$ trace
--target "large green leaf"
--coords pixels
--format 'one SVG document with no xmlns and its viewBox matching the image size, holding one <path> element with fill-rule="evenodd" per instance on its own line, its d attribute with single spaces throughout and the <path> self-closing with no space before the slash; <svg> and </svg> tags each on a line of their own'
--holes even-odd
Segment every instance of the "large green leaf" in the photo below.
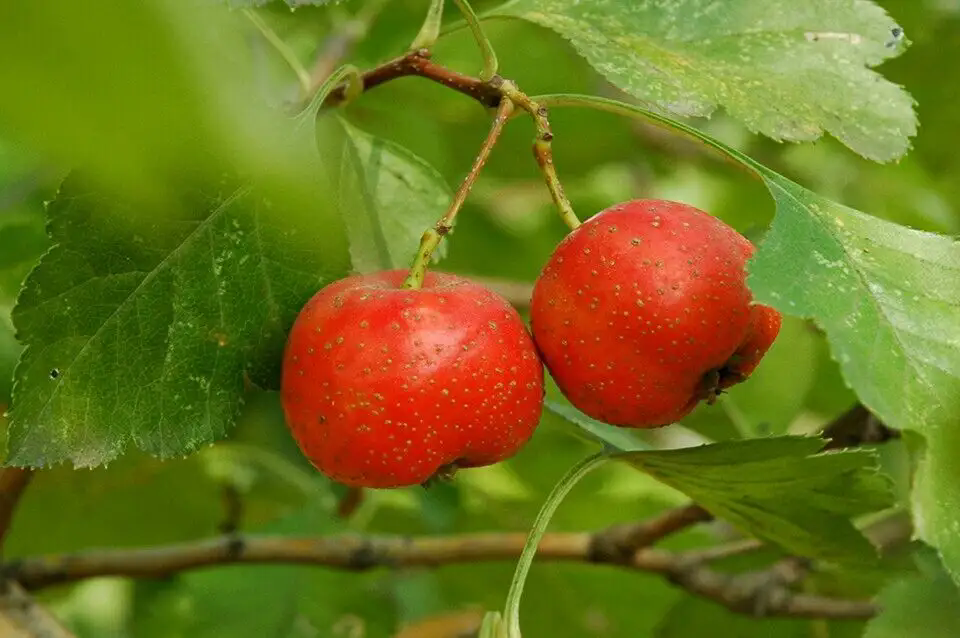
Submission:
<svg viewBox="0 0 960 638">
<path fill-rule="evenodd" d="M 30 275 L 13 314 L 18 333 L 27 347 L 18 367 L 13 400 L 9 462 L 19 465 L 48 465 L 68 460 L 78 467 L 95 466 L 115 458 L 130 443 L 160 457 L 180 456 L 224 435 L 236 417 L 242 401 L 245 374 L 274 387 L 286 332 L 302 304 L 320 285 L 345 272 L 343 244 L 328 222 L 323 210 L 291 211 L 252 186 L 226 182 L 219 191 L 205 185 L 186 192 L 179 208 L 152 216 L 131 213 L 132 203 L 101 195 L 75 176 L 68 179 L 50 211 L 50 235 L 58 244 Z"/>
<path fill-rule="evenodd" d="M 807 141 L 817 139 L 825 130 L 865 157 L 885 161 L 904 155 L 917 128 L 911 96 L 869 68 L 902 51 L 904 39 L 893 36 L 895 24 L 878 5 L 862 0 L 777 0 L 759 3 L 747 0 L 720 3 L 701 0 L 660 0 L 640 2 L 617 0 L 512 0 L 488 15 L 523 18 L 562 34 L 603 75 L 620 88 L 661 112 L 684 116 L 706 116 L 721 106 L 751 129 L 778 140 Z"/>
<path fill-rule="evenodd" d="M 943 551 L 948 568 L 960 579 L 960 539 L 955 532 L 960 518 L 960 465 L 956 452 L 960 447 L 960 264 L 960 242 L 951 237 L 912 230 L 867 215 L 818 196 L 763 167 L 758 167 L 778 203 L 778 214 L 751 267 L 750 285 L 759 299 L 792 314 L 815 318 L 824 329 L 847 382 L 855 389 L 862 402 L 889 425 L 918 431 L 927 438 L 915 482 L 913 501 L 919 535 Z"/>
<path fill-rule="evenodd" d="M 825 443 L 823 439 L 807 437 L 779 437 L 726 442 L 689 448 L 659 451 L 641 451 L 616 454 L 612 458 L 623 459 L 688 496 L 713 514 L 730 522 L 748 533 L 778 545 L 795 554 L 839 562 L 864 560 L 876 555 L 871 545 L 851 523 L 850 517 L 882 509 L 892 504 L 889 483 L 877 471 L 875 454 L 864 450 L 818 453 Z"/>
<path fill-rule="evenodd" d="M 343 120 L 338 120 L 344 131 L 342 146 L 328 146 L 322 149 L 324 156 L 339 156 L 339 165 L 331 161 L 330 165 L 337 170 L 335 187 L 347 228 L 353 267 L 360 272 L 409 267 L 417 250 L 422 233 L 434 225 L 444 212 L 453 194 L 440 174 L 422 159 L 400 145 L 371 135 Z M 441 242 L 434 254 L 434 263 L 446 254 L 447 242 Z M 319 125 L 322 131 L 333 122 Z"/>
</svg>

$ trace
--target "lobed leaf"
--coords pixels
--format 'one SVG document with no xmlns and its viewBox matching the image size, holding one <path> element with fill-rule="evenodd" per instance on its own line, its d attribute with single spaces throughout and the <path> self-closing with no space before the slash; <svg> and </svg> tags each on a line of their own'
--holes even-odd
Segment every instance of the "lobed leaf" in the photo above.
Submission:
<svg viewBox="0 0 960 638">
<path fill-rule="evenodd" d="M 344 272 L 341 244 L 319 210 L 312 221 L 277 204 L 254 186 L 227 179 L 216 188 L 205 183 L 188 191 L 178 210 L 147 216 L 130 211 L 137 204 L 102 195 L 76 175 L 69 177 L 49 210 L 51 238 L 57 243 L 28 278 L 12 315 L 20 338 L 27 346 L 19 363 L 14 387 L 8 463 L 44 467 L 67 459 L 78 467 L 92 467 L 113 459 L 130 443 L 160 457 L 180 456 L 224 435 L 239 413 L 247 374 L 266 385 L 277 386 L 276 363 L 280 360 L 286 332 L 302 304 L 321 285 Z"/>
<path fill-rule="evenodd" d="M 713 514 L 728 521 L 747 533 L 777 545 L 794 554 L 839 562 L 869 560 L 875 553 L 871 545 L 853 525 L 849 518 L 889 506 L 892 499 L 888 482 L 877 471 L 875 454 L 864 450 L 818 453 L 826 441 L 820 438 L 787 436 L 783 437 L 726 442 L 672 450 L 626 452 L 612 456 L 630 463 L 688 496 Z"/>
<path fill-rule="evenodd" d="M 813 141 L 827 131 L 856 152 L 873 160 L 890 161 L 905 154 L 917 128 L 912 99 L 905 91 L 870 69 L 905 49 L 902 31 L 878 5 L 864 0 L 812 0 L 799 3 L 788 0 L 713 2 L 702 0 L 660 0 L 641 2 L 614 0 L 513 0 L 485 15 L 526 19 L 561 34 L 610 82 L 656 111 L 679 116 L 708 116 L 720 106 L 751 129 L 777 140 Z"/>
</svg>

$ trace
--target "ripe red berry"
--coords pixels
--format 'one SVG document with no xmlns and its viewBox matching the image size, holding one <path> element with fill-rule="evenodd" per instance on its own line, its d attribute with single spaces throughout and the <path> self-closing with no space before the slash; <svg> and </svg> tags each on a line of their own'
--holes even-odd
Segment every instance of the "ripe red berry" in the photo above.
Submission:
<svg viewBox="0 0 960 638">
<path fill-rule="evenodd" d="M 745 281 L 745 265 L 754 248 L 749 241 L 715 217 L 685 204 L 660 200 L 634 200 L 603 210 L 568 235 L 557 247 L 535 284 L 530 313 L 534 337 L 545 363 L 562 392 L 581 411 L 603 422 L 626 427 L 656 427 L 673 423 L 691 412 L 700 400 L 712 402 L 722 389 L 747 379 L 779 333 L 781 317 L 775 309 L 754 303 Z"/>
<path fill-rule="evenodd" d="M 401 289 L 406 272 L 397 270 L 348 277 L 324 287 L 305 305 L 290 332 L 284 358 L 281 396 L 287 422 L 302 451 L 321 472 L 346 485 L 384 488 L 422 484 L 435 475 L 455 469 L 488 465 L 513 456 L 531 437 L 541 415 L 544 392 L 543 367 L 530 334 L 517 312 L 503 299 L 486 288 L 455 275 L 428 272 L 421 290 Z"/>
</svg>

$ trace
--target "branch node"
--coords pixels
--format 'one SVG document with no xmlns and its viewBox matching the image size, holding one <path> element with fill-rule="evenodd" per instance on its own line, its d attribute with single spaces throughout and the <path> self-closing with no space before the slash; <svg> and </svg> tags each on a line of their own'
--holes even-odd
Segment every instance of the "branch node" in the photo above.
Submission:
<svg viewBox="0 0 960 638">
<path fill-rule="evenodd" d="M 242 557 L 246 550 L 246 543 L 244 537 L 236 533 L 232 533 L 226 536 L 225 551 L 225 555 L 229 561 L 237 561 Z"/>
<path fill-rule="evenodd" d="M 372 542 L 368 539 L 363 539 L 358 547 L 350 552 L 347 561 L 347 568 L 352 570 L 363 571 L 371 569 L 380 565 L 382 561 Z"/>
</svg>

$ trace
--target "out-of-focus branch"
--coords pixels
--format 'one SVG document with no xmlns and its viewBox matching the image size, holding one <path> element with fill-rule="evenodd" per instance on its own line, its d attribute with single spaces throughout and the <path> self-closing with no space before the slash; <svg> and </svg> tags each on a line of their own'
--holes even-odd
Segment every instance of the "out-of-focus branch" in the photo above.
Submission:
<svg viewBox="0 0 960 638">
<path fill-rule="evenodd" d="M 74 634 L 68 631 L 43 607 L 38 604 L 16 582 L 0 582 L 0 636 L 7 638 L 73 638 Z"/>
<path fill-rule="evenodd" d="M 846 412 L 827 425 L 823 431 L 822 436 L 831 440 L 824 448 L 829 449 L 835 449 L 875 443 L 882 443 L 894 438 L 899 438 L 899 432 L 888 427 L 883 423 L 862 404 L 857 403 Z"/>
<path fill-rule="evenodd" d="M 237 563 L 274 563 L 305 564 L 355 571 L 377 568 L 426 567 L 517 559 L 527 537 L 521 533 L 489 533 L 431 537 L 362 536 L 350 535 L 310 538 L 234 535 L 160 547 L 113 550 L 92 550 L 73 554 L 28 558 L 8 563 L 2 569 L 3 575 L 33 589 L 100 576 L 155 578 L 190 569 Z M 703 551 L 675 552 L 645 547 L 629 555 L 612 553 L 598 554 L 595 548 L 611 545 L 614 538 L 643 538 L 641 531 L 625 535 L 619 526 L 596 532 L 549 533 L 542 539 L 537 556 L 538 561 L 608 564 L 661 575 L 694 594 L 708 598 L 736 612 L 758 615 L 822 618 L 868 618 L 877 612 L 871 601 L 835 599 L 791 590 L 795 579 L 784 564 L 778 563 L 770 569 L 756 572 L 729 574 L 711 568 Z M 682 508 L 638 524 L 637 530 L 647 530 L 645 540 L 659 537 L 699 519 L 692 510 Z M 885 547 L 909 539 L 910 526 L 885 520 L 864 531 L 871 537 L 875 534 L 883 535 Z"/>
<path fill-rule="evenodd" d="M 365 91 L 400 77 L 413 76 L 423 77 L 473 98 L 486 107 L 493 108 L 499 105 L 502 93 L 492 84 L 479 79 L 456 72 L 434 63 L 430 59 L 430 52 L 426 50 L 418 50 L 380 65 L 362 74 L 363 86 Z M 343 101 L 345 87 L 341 86 L 332 91 L 325 102 L 325 106 L 335 106 Z"/>
<path fill-rule="evenodd" d="M 669 535 L 676 533 L 698 523 L 711 520 L 712 515 L 697 504 L 689 504 L 681 507 L 668 510 L 657 516 L 639 523 L 626 523 L 613 526 L 594 536 L 594 544 L 590 550 L 595 560 L 602 562 L 618 562 L 630 557 L 642 548 L 650 546 Z"/>
</svg>

